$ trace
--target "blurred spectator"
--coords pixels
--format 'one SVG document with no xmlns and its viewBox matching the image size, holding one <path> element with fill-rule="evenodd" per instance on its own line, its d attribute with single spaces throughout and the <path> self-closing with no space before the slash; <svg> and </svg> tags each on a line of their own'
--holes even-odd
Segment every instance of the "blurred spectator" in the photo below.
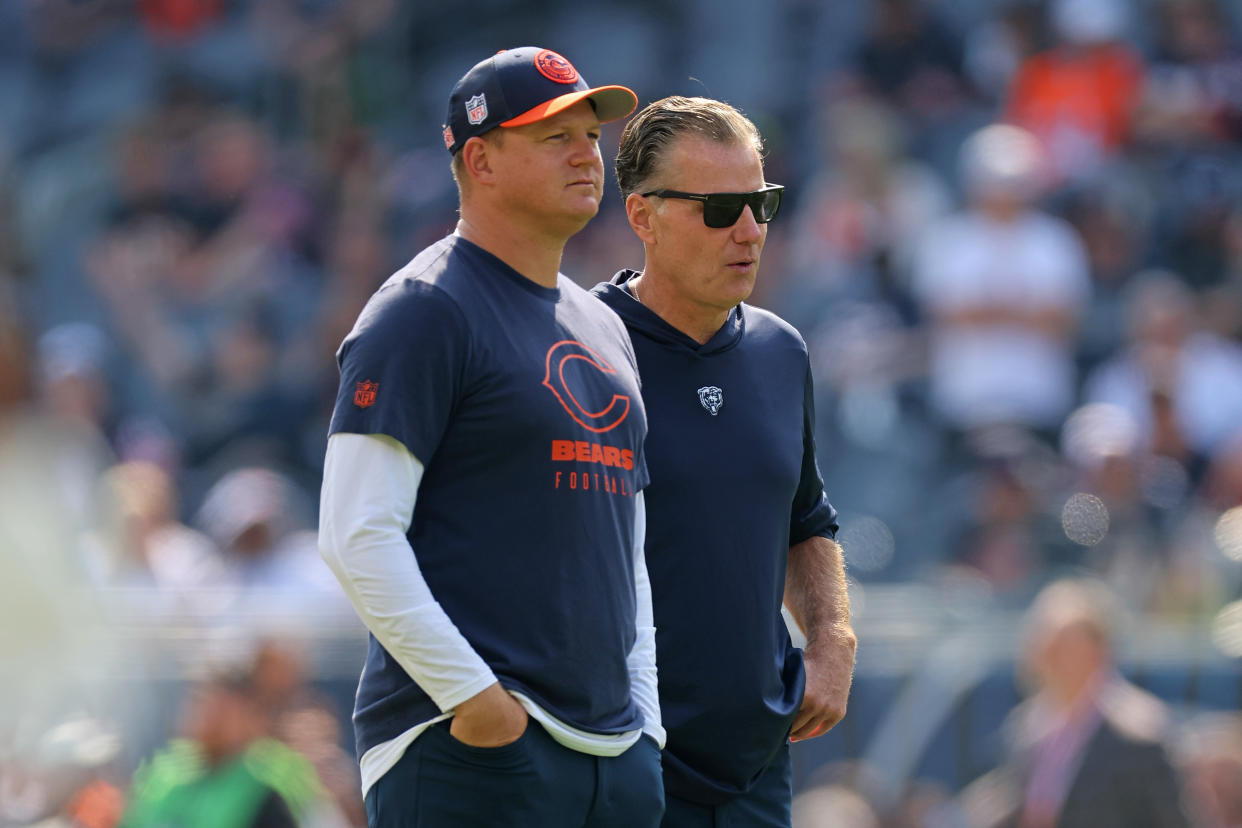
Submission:
<svg viewBox="0 0 1242 828">
<path fill-rule="evenodd" d="M 313 559 L 300 556 L 295 544 L 306 539 L 293 536 L 305 519 L 300 509 L 291 481 L 271 469 L 252 467 L 231 471 L 214 484 L 207 494 L 197 516 L 198 525 L 226 555 L 233 576 L 239 583 L 258 586 L 302 586 L 309 574 L 301 567 Z"/>
<path fill-rule="evenodd" d="M 1133 113 L 1141 87 L 1143 69 L 1140 57 L 1126 42 L 1131 5 L 1123 0 L 1050 0 L 1049 11 L 1056 41 L 1052 48 L 1026 59 L 1019 67 L 1012 83 L 1005 119 L 1034 133 L 1050 154 L 1051 170 L 1058 178 L 1085 179 L 1099 175 L 1101 164 L 1116 152 L 1129 138 Z"/>
<path fill-rule="evenodd" d="M 1162 147 L 1190 149 L 1242 139 L 1242 57 L 1233 38 L 1230 21 L 1217 0 L 1166 0 L 1155 7 L 1155 30 L 1159 37 L 1159 47 L 1148 69 L 1135 125 L 1137 137 L 1147 143 Z"/>
<path fill-rule="evenodd" d="M 1237 270 L 1231 247 L 1239 200 L 1242 195 L 1242 154 L 1235 145 L 1217 150 L 1202 150 L 1191 153 L 1175 153 L 1157 160 L 1152 166 L 1160 203 L 1155 219 L 1148 259 L 1153 265 L 1172 270 L 1202 297 L 1207 320 L 1218 330 L 1227 335 L 1236 334 L 1242 317 Z"/>
<path fill-rule="evenodd" d="M 309 136 L 317 148 L 331 153 L 355 138 L 355 127 L 361 123 L 383 120 L 391 111 L 408 104 L 407 68 L 380 35 L 398 33 L 401 21 L 396 0 L 354 0 L 350 2 L 309 3 L 298 0 L 262 0 L 254 5 L 253 31 L 262 44 L 271 73 L 271 116 L 282 132 Z M 426 15 L 431 9 L 419 8 Z"/>
<path fill-rule="evenodd" d="M 80 625 L 106 638 L 109 629 L 96 618 L 98 609 L 88 588 L 95 574 L 83 539 L 109 521 L 98 496 L 98 480 L 112 460 L 106 444 L 92 423 L 49 411 L 34 396 L 34 361 L 25 332 L 10 314 L 11 307 L 0 306 L 0 493 L 0 653 L 0 699 L 11 693 L 7 704 L 0 701 L 0 734 L 6 717 L 37 709 L 43 702 L 60 703 L 59 695 L 89 671 L 84 669 L 105 654 L 92 649 L 88 637 L 75 634 Z"/>
<path fill-rule="evenodd" d="M 1199 828 L 1234 828 L 1242 824 L 1242 721 L 1235 712 L 1220 712 L 1200 715 L 1187 724 L 1179 741 L 1179 764 L 1185 779 L 1185 792 L 1188 811 Z"/>
<path fill-rule="evenodd" d="M 321 620 L 353 618 L 351 608 L 318 553 L 316 533 L 307 527 L 308 506 L 303 492 L 288 477 L 268 468 L 244 467 L 230 471 L 210 488 L 194 521 L 222 552 L 223 564 L 218 580 L 207 584 L 223 591 L 229 602 L 220 606 L 244 613 L 262 609 L 265 614 L 285 616 L 290 622 L 312 615 Z"/>
<path fill-rule="evenodd" d="M 64 422 L 106 433 L 111 413 L 106 363 L 109 343 L 101 330 L 91 324 L 78 322 L 59 325 L 44 333 L 38 341 L 36 375 L 42 405 L 48 415 Z"/>
<path fill-rule="evenodd" d="M 16 316 L 16 303 L 0 302 L 0 824 L 39 824 L 107 828 L 116 823 L 120 795 L 109 779 L 121 742 L 112 722 L 124 718 L 127 701 L 117 687 L 122 636 L 103 610 L 92 583 L 93 570 L 86 540 L 110 522 L 106 502 L 98 496 L 97 480 L 111 459 L 104 443 L 76 394 L 57 399 L 59 408 L 53 413 L 35 389 L 36 362 L 55 365 L 63 354 L 45 341 L 38 356 Z M 141 671 L 131 666 L 127 678 L 141 680 Z"/>
<path fill-rule="evenodd" d="M 141 52 L 135 49 L 131 29 L 132 12 L 128 3 L 111 0 L 42 0 L 21 4 L 28 41 L 29 93 L 34 101 L 57 100 L 58 106 L 31 105 L 25 108 L 19 151 L 45 150 L 59 142 L 76 139 L 86 130 L 102 127 L 119 113 L 126 113 L 141 105 L 145 89 Z"/>
<path fill-rule="evenodd" d="M 856 59 L 858 69 L 870 88 L 894 104 L 917 123 L 939 120 L 960 110 L 971 91 L 962 70 L 962 48 L 954 32 L 943 24 L 924 0 L 877 0 L 871 4 L 870 25 L 859 46 Z"/>
<path fill-rule="evenodd" d="M 1201 329 L 1193 293 L 1172 273 L 1151 271 L 1139 277 L 1127 291 L 1127 347 L 1088 376 L 1083 394 L 1088 401 L 1114 404 L 1127 412 L 1137 425 L 1140 443 L 1156 454 L 1171 457 L 1189 468 L 1196 481 L 1203 471 L 1203 464 L 1242 433 L 1242 347 Z"/>
<path fill-rule="evenodd" d="M 360 791 L 362 784 L 357 763 L 353 755 L 341 748 L 344 737 L 340 715 L 331 702 L 309 687 L 306 672 L 308 668 L 303 647 L 290 640 L 278 641 L 269 639 L 260 645 L 254 663 L 254 694 L 257 702 L 264 708 L 272 723 L 272 734 L 310 761 L 335 808 L 350 825 L 361 828 L 367 824 Z"/>
<path fill-rule="evenodd" d="M 369 215 L 341 215 L 331 235 L 326 258 L 327 284 L 320 305 L 320 318 L 313 344 L 318 368 L 322 372 L 324 364 L 331 367 L 331 385 L 336 385 L 335 362 L 331 359 L 323 359 L 324 354 L 333 355 L 350 330 L 359 311 L 384 278 L 378 275 L 390 271 L 391 242 L 384 236 L 377 217 Z"/>
<path fill-rule="evenodd" d="M 246 670 L 217 669 L 217 673 L 193 689 L 185 708 L 181 736 L 142 765 L 135 774 L 129 805 L 121 824 L 127 828 L 158 828 L 172 824 L 194 828 L 278 828 L 305 825 L 322 805 L 322 794 L 316 774 L 308 761 L 280 742 L 268 737 L 269 723 L 255 695 L 252 675 Z"/>
<path fill-rule="evenodd" d="M 964 68 L 964 53 L 959 30 L 950 16 L 954 10 L 944 4 L 923 0 L 872 0 L 866 9 L 867 25 L 854 56 L 857 78 L 847 76 L 852 83 L 859 83 L 864 94 L 885 103 L 907 131 L 905 146 L 911 156 L 944 170 L 966 134 L 988 118 L 991 112 L 980 105 L 979 96 Z"/>
<path fill-rule="evenodd" d="M 1012 126 L 994 125 L 974 134 L 962 148 L 961 175 L 971 203 L 964 212 L 932 224 L 926 231 L 914 263 L 914 289 L 926 317 L 930 336 L 930 392 L 933 409 L 949 427 L 962 431 L 995 424 L 1018 424 L 1046 431 L 1056 429 L 1073 402 L 1075 386 L 1073 347 L 1078 321 L 1084 311 L 1090 290 L 1084 250 L 1075 233 L 1063 222 L 1032 207 L 1041 173 L 1041 152 L 1033 136 Z"/>
<path fill-rule="evenodd" d="M 297 404 L 307 399 L 309 390 L 296 384 L 285 385 L 277 371 L 280 359 L 281 343 L 275 335 L 275 326 L 267 314 L 242 312 L 228 317 L 222 316 L 208 337 L 207 373 L 199 390 L 200 396 L 184 407 L 182 426 L 185 432 L 187 462 L 198 464 L 235 462 L 244 456 L 253 461 L 295 464 L 301 457 L 299 438 L 305 410 Z"/>
<path fill-rule="evenodd" d="M 1204 551 L 1186 535 L 1184 517 L 1192 502 L 1188 471 L 1173 458 L 1154 454 L 1141 439 L 1134 418 L 1122 408 L 1104 403 L 1092 403 L 1079 408 L 1068 418 L 1062 433 L 1062 451 L 1078 474 L 1077 489 L 1062 511 L 1062 521 L 1069 538 L 1084 548 L 1081 561 L 1110 586 L 1129 607 L 1186 616 L 1217 609 L 1226 597 L 1218 565 L 1224 561 L 1214 550 Z"/>
<path fill-rule="evenodd" d="M 999 101 L 1005 97 L 1020 65 L 1028 58 L 1038 52 L 1043 44 L 1042 8 L 1037 2 L 1011 2 L 994 9 L 991 15 L 978 20 L 968 33 L 964 47 L 964 68 L 974 87 L 990 101 Z"/>
<path fill-rule="evenodd" d="M 111 568 L 102 581 L 112 586 L 149 588 L 138 599 L 148 610 L 169 609 L 191 597 L 187 592 L 219 581 L 223 573 L 224 564 L 216 547 L 205 535 L 186 526 L 178 520 L 179 506 L 175 483 L 165 470 L 150 462 L 131 461 L 116 465 L 105 474 L 104 483 L 109 496 L 115 504 L 122 524 L 117 539 L 119 547 L 109 564 Z"/>
<path fill-rule="evenodd" d="M 895 110 L 875 98 L 858 97 L 837 103 L 825 112 L 825 161 L 819 173 L 808 183 L 792 235 L 796 269 L 803 284 L 794 288 L 802 295 L 833 294 L 889 301 L 909 316 L 911 299 L 903 277 L 908 273 L 914 244 L 929 222 L 948 211 L 951 199 L 944 183 L 931 168 L 905 157 L 905 130 Z"/>
<path fill-rule="evenodd" d="M 975 826 L 1003 826 L 1075 828 L 1174 828 L 1189 825 L 1181 804 L 1180 785 L 1163 747 L 1169 717 L 1162 702 L 1126 682 L 1116 671 L 1113 661 L 1114 636 L 1121 615 L 1112 595 L 1093 581 L 1057 581 L 1039 593 L 1028 614 L 1028 626 L 1022 652 L 1022 667 L 1034 694 L 1013 713 L 1009 724 L 1012 751 L 1007 765 L 967 789 L 964 808 Z"/>
<path fill-rule="evenodd" d="M 125 803 L 122 791 L 116 783 L 115 764 L 121 748 L 121 737 L 112 726 L 83 715 L 75 715 L 57 724 L 28 746 L 22 746 L 6 757 L 0 754 L 0 825 L 45 828 L 114 828 L 120 820 Z"/>
<path fill-rule="evenodd" d="M 792 828 L 881 828 L 881 821 L 865 798 L 859 793 L 842 784 L 829 784 L 810 788 L 800 793 L 794 800 L 792 810 Z"/>
<path fill-rule="evenodd" d="M 1076 346 L 1079 377 L 1113 354 L 1123 344 L 1125 337 L 1124 310 L 1124 289 L 1150 252 L 1148 248 L 1153 231 L 1154 215 L 1157 211 L 1156 194 L 1138 171 L 1129 166 L 1117 164 L 1109 178 L 1095 186 L 1078 190 L 1068 198 L 1062 198 L 1062 213 L 1081 237 L 1087 254 L 1092 283 L 1090 303 L 1081 325 Z"/>
<path fill-rule="evenodd" d="M 189 463 L 209 463 L 241 438 L 279 462 L 297 462 L 301 455 L 297 437 L 311 389 L 285 385 L 277 369 L 282 351 L 314 309 L 319 289 L 317 273 L 306 256 L 313 211 L 305 191 L 279 174 L 270 135 L 249 119 L 227 111 L 210 112 L 192 103 L 164 109 L 165 123 L 131 133 L 117 161 L 123 196 L 113 210 L 114 225 L 96 241 L 88 263 L 93 281 L 127 350 L 136 357 L 133 371 L 184 436 Z M 179 117 L 194 128 L 189 139 L 169 145 Z M 151 146 L 155 172 L 145 169 L 133 155 Z M 170 171 L 170 155 L 184 155 L 187 169 Z"/>
<path fill-rule="evenodd" d="M 1202 495 L 1208 506 L 1224 510 L 1242 505 L 1242 437 L 1238 437 L 1219 451 L 1209 469 L 1202 488 Z"/>
<path fill-rule="evenodd" d="M 958 536 L 952 546 L 955 556 L 950 565 L 964 565 L 981 575 L 1000 599 L 1026 598 L 1030 585 L 1039 581 L 1047 568 L 1065 560 L 1065 536 L 1051 506 L 1060 490 L 1062 468 L 1053 452 L 1022 429 L 998 428 L 973 434 L 966 449 L 974 460 L 965 476 L 962 497 L 965 512 L 959 515 Z"/>
</svg>

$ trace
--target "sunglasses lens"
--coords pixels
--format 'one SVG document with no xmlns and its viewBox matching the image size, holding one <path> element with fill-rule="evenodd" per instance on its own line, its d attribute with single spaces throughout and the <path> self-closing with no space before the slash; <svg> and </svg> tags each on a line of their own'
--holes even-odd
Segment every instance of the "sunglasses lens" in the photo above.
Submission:
<svg viewBox="0 0 1242 828">
<path fill-rule="evenodd" d="M 704 204 L 703 216 L 705 225 L 712 228 L 720 228 L 731 227 L 738 219 L 746 202 L 744 196 L 712 194 L 708 196 Z"/>
<path fill-rule="evenodd" d="M 759 223 L 767 223 L 775 217 L 781 204 L 783 189 L 773 189 L 756 194 L 757 209 L 753 206 L 756 218 Z"/>
<path fill-rule="evenodd" d="M 750 206 L 757 223 L 767 223 L 774 218 L 780 207 L 783 189 L 773 189 L 743 194 L 709 194 L 705 200 L 703 216 L 705 225 L 712 228 L 732 227 L 738 220 L 745 206 Z"/>
</svg>

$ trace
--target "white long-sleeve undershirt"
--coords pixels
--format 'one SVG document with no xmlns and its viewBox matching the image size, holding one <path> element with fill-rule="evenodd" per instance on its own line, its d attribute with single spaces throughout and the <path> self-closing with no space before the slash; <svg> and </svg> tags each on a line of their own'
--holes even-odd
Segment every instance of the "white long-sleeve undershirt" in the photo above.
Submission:
<svg viewBox="0 0 1242 828">
<path fill-rule="evenodd" d="M 320 506 L 319 546 L 322 555 L 340 582 L 353 607 L 375 638 L 441 710 L 441 715 L 416 725 L 392 740 L 372 747 L 361 759 L 364 792 L 398 761 L 410 743 L 430 725 L 451 716 L 454 707 L 496 682 L 495 675 L 436 601 L 420 570 L 407 538 L 424 466 L 401 442 L 387 436 L 340 433 L 330 436 L 326 455 Z M 634 559 L 637 610 L 635 643 L 627 658 L 633 699 L 645 718 L 643 729 L 615 735 L 592 734 L 562 723 L 518 691 L 512 694 L 556 740 L 570 749 L 601 756 L 616 756 L 628 749 L 644 731 L 662 747 L 665 739 L 659 711 L 651 595 L 644 554 L 645 510 L 641 493 L 637 493 Z"/>
</svg>

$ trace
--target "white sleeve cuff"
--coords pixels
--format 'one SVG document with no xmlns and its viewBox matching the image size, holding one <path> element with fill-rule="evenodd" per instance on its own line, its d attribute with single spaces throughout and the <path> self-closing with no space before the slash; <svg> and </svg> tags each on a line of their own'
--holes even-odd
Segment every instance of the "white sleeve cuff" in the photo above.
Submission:
<svg viewBox="0 0 1242 828">
<path fill-rule="evenodd" d="M 666 740 L 666 734 L 662 725 L 659 702 L 655 636 L 651 590 L 645 559 L 645 505 L 641 491 L 636 496 L 636 522 L 634 536 L 634 561 L 636 604 L 636 635 L 634 645 L 627 659 L 630 677 L 632 696 L 644 719 L 643 732 L 652 737 L 662 750 Z"/>
</svg>

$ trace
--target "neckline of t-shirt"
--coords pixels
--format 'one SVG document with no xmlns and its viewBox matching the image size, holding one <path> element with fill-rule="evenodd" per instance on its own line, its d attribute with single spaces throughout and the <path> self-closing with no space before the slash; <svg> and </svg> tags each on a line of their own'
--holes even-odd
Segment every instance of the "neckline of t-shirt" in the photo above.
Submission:
<svg viewBox="0 0 1242 828">
<path fill-rule="evenodd" d="M 558 287 L 546 287 L 535 282 L 517 271 L 501 259 L 485 249 L 454 232 L 453 237 L 457 243 L 465 245 L 467 250 L 476 252 L 491 266 L 490 270 L 503 277 L 518 287 L 541 299 L 553 302 L 559 300 L 562 290 Z"/>
</svg>

